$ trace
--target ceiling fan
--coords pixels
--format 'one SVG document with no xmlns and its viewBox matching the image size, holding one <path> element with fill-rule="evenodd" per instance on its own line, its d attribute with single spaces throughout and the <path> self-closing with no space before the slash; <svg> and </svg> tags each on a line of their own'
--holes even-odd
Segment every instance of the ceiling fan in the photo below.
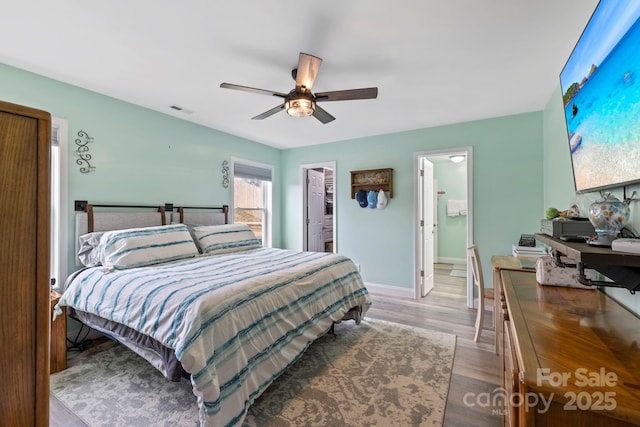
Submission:
<svg viewBox="0 0 640 427">
<path fill-rule="evenodd" d="M 296 83 L 296 87 L 287 94 L 273 91 L 226 83 L 222 83 L 219 87 L 268 95 L 278 97 L 284 100 L 282 104 L 252 118 L 257 121 L 271 116 L 285 109 L 289 115 L 299 117 L 313 116 L 324 124 L 336 120 L 333 116 L 316 104 L 320 102 L 366 99 L 373 99 L 377 98 L 378 91 L 377 87 L 313 93 L 311 91 L 323 59 L 304 53 L 300 53 L 297 68 L 292 69 L 292 76 Z"/>
</svg>

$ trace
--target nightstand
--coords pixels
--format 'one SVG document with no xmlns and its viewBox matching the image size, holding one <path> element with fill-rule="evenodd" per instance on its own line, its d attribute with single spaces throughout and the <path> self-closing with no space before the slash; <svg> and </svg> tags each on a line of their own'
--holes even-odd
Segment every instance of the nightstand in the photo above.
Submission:
<svg viewBox="0 0 640 427">
<path fill-rule="evenodd" d="M 50 374 L 66 369 L 67 365 L 66 328 L 66 308 L 63 307 L 63 312 L 55 320 L 51 322 L 50 357 Z M 53 317 L 53 311 L 61 296 L 58 292 L 51 291 L 50 301 L 51 315 L 51 320 Z"/>
</svg>

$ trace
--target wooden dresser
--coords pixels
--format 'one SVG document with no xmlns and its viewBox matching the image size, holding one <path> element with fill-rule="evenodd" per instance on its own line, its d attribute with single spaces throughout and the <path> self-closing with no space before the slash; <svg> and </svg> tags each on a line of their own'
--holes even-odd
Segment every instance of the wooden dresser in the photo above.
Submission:
<svg viewBox="0 0 640 427">
<path fill-rule="evenodd" d="M 0 101 L 0 180 L 2 187 L 0 194 L 0 204 L 3 208 L 0 244 L 0 299 L 2 306 L 0 313 L 0 372 L 2 395 L 0 399 L 0 426 L 49 426 L 49 317 L 50 297 L 49 286 L 50 158 L 50 141 L 51 123 L 49 113 Z"/>
<path fill-rule="evenodd" d="M 500 319 L 504 319 L 500 344 L 503 357 L 503 383 L 505 394 L 505 424 L 515 426 L 570 426 L 575 427 L 640 425 L 640 319 L 603 293 L 597 290 L 584 290 L 538 285 L 532 272 L 500 270 L 500 280 L 496 282 L 501 288 L 502 304 L 497 305 Z"/>
</svg>

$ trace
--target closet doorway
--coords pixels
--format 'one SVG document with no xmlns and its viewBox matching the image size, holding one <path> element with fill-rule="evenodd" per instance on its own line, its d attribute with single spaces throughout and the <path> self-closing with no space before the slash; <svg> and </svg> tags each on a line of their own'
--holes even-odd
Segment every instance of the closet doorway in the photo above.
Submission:
<svg viewBox="0 0 640 427">
<path fill-rule="evenodd" d="M 432 286 L 435 263 L 453 264 L 452 273 L 463 273 L 466 277 L 467 306 L 473 307 L 473 283 L 466 267 L 467 263 L 466 248 L 473 243 L 472 199 L 472 147 L 427 151 L 414 153 L 414 200 L 415 224 L 414 237 L 415 245 L 415 298 L 419 299 L 426 295 Z"/>
<path fill-rule="evenodd" d="M 336 196 L 335 192 L 336 184 L 335 175 L 336 163 L 334 161 L 302 165 L 301 170 L 301 179 L 303 192 L 302 199 L 302 224 L 303 228 L 302 233 L 303 238 L 302 247 L 304 251 L 321 252 L 337 252 L 336 225 L 336 216 L 334 215 L 336 207 Z"/>
</svg>

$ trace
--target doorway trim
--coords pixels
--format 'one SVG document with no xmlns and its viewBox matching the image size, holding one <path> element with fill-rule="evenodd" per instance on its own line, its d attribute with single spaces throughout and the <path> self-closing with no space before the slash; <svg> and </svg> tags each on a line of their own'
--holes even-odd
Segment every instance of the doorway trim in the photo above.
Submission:
<svg viewBox="0 0 640 427">
<path fill-rule="evenodd" d="M 68 275 L 69 243 L 68 234 L 68 180 L 69 172 L 68 159 L 69 155 L 68 142 L 68 120 L 56 117 L 51 117 L 52 127 L 57 127 L 57 138 L 59 154 L 58 198 L 59 205 L 56 207 L 58 214 L 57 223 L 52 225 L 52 229 L 56 226 L 58 234 L 58 255 L 57 278 L 56 289 L 62 289 Z M 52 186 L 54 181 L 52 178 Z"/>
<path fill-rule="evenodd" d="M 307 200 L 307 192 L 306 175 L 308 169 L 314 169 L 323 167 L 333 170 L 333 183 L 334 187 L 333 208 L 333 252 L 338 254 L 337 227 L 337 208 L 338 190 L 336 161 L 326 161 L 328 162 L 323 162 L 304 164 L 301 165 L 300 179 L 302 191 L 301 215 L 302 237 L 302 251 L 306 250 L 307 246 L 306 220 Z"/>
<path fill-rule="evenodd" d="M 459 154 L 463 154 L 466 156 L 467 174 L 467 205 L 468 209 L 467 220 L 467 232 L 466 241 L 467 247 L 473 244 L 473 146 L 415 152 L 413 161 L 414 167 L 413 175 L 414 179 L 414 230 L 413 234 L 414 246 L 414 291 L 415 299 L 420 299 L 420 267 L 421 263 L 420 256 L 420 215 L 421 211 L 418 179 L 419 179 L 420 168 L 419 159 L 423 157 L 428 157 Z M 472 309 L 474 305 L 473 286 L 472 277 L 469 273 L 467 276 L 467 306 Z"/>
</svg>

